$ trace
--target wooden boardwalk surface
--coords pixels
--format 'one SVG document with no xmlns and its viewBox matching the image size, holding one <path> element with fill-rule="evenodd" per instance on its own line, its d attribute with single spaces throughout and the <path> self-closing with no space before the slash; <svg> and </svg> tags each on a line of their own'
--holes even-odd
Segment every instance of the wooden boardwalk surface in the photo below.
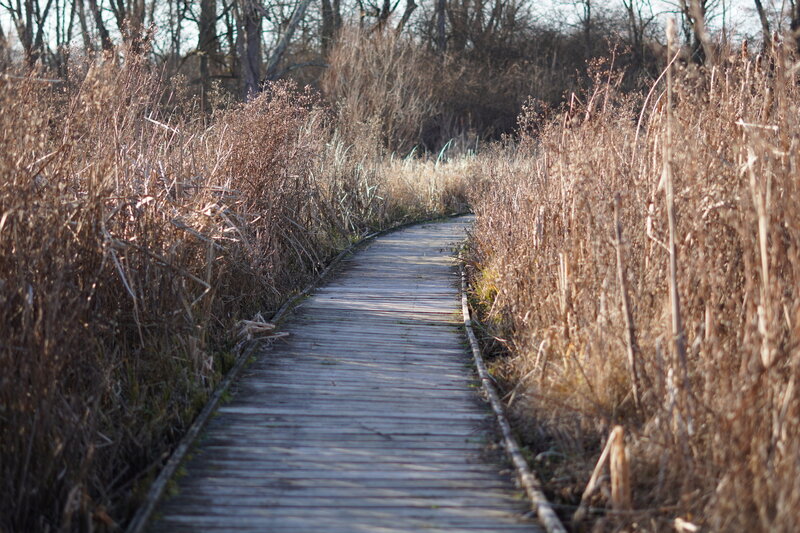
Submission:
<svg viewBox="0 0 800 533">
<path fill-rule="evenodd" d="M 464 531 L 471 532 L 541 531 L 534 523 L 521 517 L 531 507 L 514 487 L 512 476 L 488 456 L 485 445 L 495 426 L 491 413 L 480 399 L 479 383 L 475 379 L 460 328 L 458 278 L 452 259 L 452 245 L 463 239 L 467 218 L 412 227 L 380 238 L 346 261 L 339 275 L 302 304 L 282 329 L 291 335 L 279 341 L 240 376 L 230 401 L 219 409 L 187 462 L 175 495 L 163 499 L 150 526 L 151 531 L 228 531 L 353 533 L 358 532 Z"/>
</svg>

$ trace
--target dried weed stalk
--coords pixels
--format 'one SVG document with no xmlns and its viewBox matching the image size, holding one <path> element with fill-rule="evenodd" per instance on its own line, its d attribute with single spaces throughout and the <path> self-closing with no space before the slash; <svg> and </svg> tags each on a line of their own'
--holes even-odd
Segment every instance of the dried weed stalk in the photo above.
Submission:
<svg viewBox="0 0 800 533">
<path fill-rule="evenodd" d="M 800 406 L 796 381 L 800 375 L 800 299 L 796 298 L 800 272 L 800 197 L 798 183 L 800 124 L 798 70 L 779 46 L 767 57 L 731 56 L 726 63 L 702 71 L 673 65 L 668 87 L 661 80 L 645 101 L 617 94 L 612 76 L 601 77 L 583 107 L 575 102 L 557 118 L 545 122 L 528 111 L 521 123 L 542 125 L 537 136 L 524 136 L 520 144 L 481 157 L 484 184 L 472 197 L 478 218 L 474 236 L 477 296 L 483 296 L 494 328 L 510 338 L 511 355 L 497 366 L 513 393 L 512 410 L 534 446 L 559 448 L 569 459 L 549 464 L 553 494 L 567 504 L 577 504 L 593 464 L 575 458 L 595 455 L 614 424 L 626 427 L 634 511 L 607 515 L 605 523 L 609 528 L 671 529 L 676 522 L 722 531 L 792 531 L 800 509 Z M 610 495 L 598 490 L 589 504 L 608 507 Z M 543 422 L 545 434 L 532 429 Z"/>
<path fill-rule="evenodd" d="M 370 228 L 388 225 L 396 218 L 439 213 L 454 202 L 445 197 L 451 189 L 433 182 L 392 184 L 377 157 L 367 164 L 374 180 L 364 188 L 354 166 L 337 161 L 336 124 L 312 96 L 289 85 L 274 85 L 252 101 L 203 116 L 190 101 L 177 100 L 144 62 L 124 50 L 71 71 L 68 83 L 48 83 L 24 74 L 0 78 L 0 531 L 90 530 L 124 523 L 170 448 L 190 422 L 219 378 L 231 364 L 238 329 L 245 337 L 263 334 L 270 327 L 264 320 L 239 321 L 263 312 L 266 317 L 293 291 L 301 287 L 344 244 Z M 463 199 L 462 187 L 451 187 Z"/>
</svg>

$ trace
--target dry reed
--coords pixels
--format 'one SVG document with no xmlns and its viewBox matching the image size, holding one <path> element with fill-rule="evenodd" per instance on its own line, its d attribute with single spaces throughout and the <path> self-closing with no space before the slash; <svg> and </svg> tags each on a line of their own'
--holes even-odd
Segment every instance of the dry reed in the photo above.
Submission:
<svg viewBox="0 0 800 533">
<path fill-rule="evenodd" d="M 796 294 L 800 272 L 800 193 L 797 185 L 800 87 L 794 58 L 780 46 L 765 57 L 731 54 L 723 63 L 703 70 L 674 63 L 667 88 L 661 80 L 646 99 L 620 95 L 615 72 L 599 74 L 581 106 L 575 102 L 555 117 L 542 117 L 529 110 L 521 116 L 521 142 L 481 156 L 483 184 L 472 196 L 477 219 L 474 237 L 475 294 L 493 331 L 509 348 L 509 356 L 496 361 L 497 375 L 507 384 L 511 410 L 531 446 L 542 452 L 536 462 L 547 477 L 552 496 L 568 506 L 578 503 L 600 445 L 616 424 L 625 426 L 634 512 L 610 513 L 595 523 L 599 529 L 663 530 L 700 527 L 716 531 L 793 531 L 800 511 L 800 406 L 797 383 L 800 372 L 800 302 Z M 614 489 L 607 484 L 588 504 L 609 508 Z M 536 135 L 523 133 L 530 124 L 538 127 Z"/>
<path fill-rule="evenodd" d="M 348 146 L 337 142 L 336 123 L 311 94 L 285 84 L 273 85 L 251 102 L 217 110 L 208 118 L 158 79 L 149 64 L 124 50 L 74 69 L 66 83 L 46 83 L 25 74 L 0 78 L 0 531 L 90 530 L 124 524 L 158 467 L 232 361 L 237 322 L 262 311 L 265 316 L 309 279 L 339 248 L 367 230 L 392 224 L 394 219 L 443 213 L 451 204 L 437 184 L 437 201 L 427 201 L 428 184 L 393 186 L 377 157 L 365 164 L 374 180 L 364 188 L 351 163 L 336 162 Z"/>
</svg>

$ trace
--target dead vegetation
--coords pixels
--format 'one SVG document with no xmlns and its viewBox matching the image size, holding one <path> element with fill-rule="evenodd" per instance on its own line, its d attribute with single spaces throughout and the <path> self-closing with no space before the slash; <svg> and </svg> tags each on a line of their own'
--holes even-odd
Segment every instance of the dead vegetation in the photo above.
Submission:
<svg viewBox="0 0 800 533">
<path fill-rule="evenodd" d="M 123 49 L 73 69 L 66 81 L 53 80 L 43 72 L 0 77 L 0 500 L 0 531 L 94 530 L 122 525 L 170 449 L 233 360 L 238 326 L 258 312 L 267 317 L 290 293 L 305 285 L 333 254 L 365 231 L 462 207 L 464 186 L 446 182 L 393 181 L 380 160 L 344 161 L 354 144 L 367 145 L 369 136 L 342 137 L 335 122 L 313 95 L 286 84 L 275 84 L 248 103 L 221 106 L 210 116 L 197 111 L 199 102 L 180 97 L 182 84 L 164 85 L 147 62 Z"/>
<path fill-rule="evenodd" d="M 623 96 L 616 88 L 619 78 L 613 71 L 600 69 L 590 90 L 558 113 L 541 117 L 531 108 L 521 115 L 521 141 L 480 156 L 482 184 L 471 196 L 477 219 L 473 241 L 475 299 L 484 307 L 486 321 L 509 355 L 495 361 L 495 372 L 506 387 L 506 399 L 549 490 L 569 518 L 576 509 L 593 468 L 615 424 L 624 427 L 629 461 L 616 460 L 631 476 L 627 487 L 615 487 L 602 467 L 597 489 L 586 495 L 595 528 L 625 530 L 793 531 L 800 506 L 800 406 L 797 381 L 800 376 L 800 303 L 796 295 L 800 270 L 800 191 L 797 186 L 800 88 L 793 54 L 778 45 L 765 57 L 731 53 L 723 63 L 702 68 L 677 64 L 642 97 Z M 625 490 L 632 494 L 633 511 L 625 510 Z M 575 530 L 589 526 L 573 522 Z"/>
<path fill-rule="evenodd" d="M 794 58 L 780 45 L 758 58 L 734 53 L 713 67 L 677 66 L 641 95 L 625 93 L 632 80 L 598 63 L 592 83 L 556 113 L 546 109 L 566 87 L 575 87 L 573 56 L 540 43 L 547 64 L 482 62 L 415 45 L 412 37 L 344 32 L 329 51 L 330 68 L 321 83 L 329 103 L 290 84 L 275 84 L 246 104 L 232 104 L 218 90 L 197 99 L 177 77 L 168 85 L 142 60 L 120 47 L 92 63 L 71 59 L 68 73 L 16 72 L 11 64 L 0 79 L 0 530 L 93 530 L 123 524 L 168 452 L 233 359 L 236 341 L 269 333 L 268 317 L 285 297 L 305 284 L 330 257 L 365 231 L 435 214 L 465 210 L 469 196 L 478 218 L 473 240 L 474 296 L 506 357 L 495 359 L 494 371 L 538 470 L 565 517 L 585 517 L 574 528 L 792 531 L 799 508 L 798 305 L 796 295 L 800 241 L 797 184 L 800 92 Z M 520 116 L 520 142 L 484 149 L 478 156 L 450 157 L 502 132 L 522 93 L 540 95 Z M 416 157 L 419 144 L 442 148 L 437 157 Z M 564 54 L 570 68 L 554 66 Z"/>
</svg>

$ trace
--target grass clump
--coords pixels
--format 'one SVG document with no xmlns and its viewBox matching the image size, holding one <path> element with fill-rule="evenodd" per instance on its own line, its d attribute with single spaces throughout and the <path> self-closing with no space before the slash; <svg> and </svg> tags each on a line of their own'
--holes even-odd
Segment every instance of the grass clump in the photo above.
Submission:
<svg viewBox="0 0 800 533">
<path fill-rule="evenodd" d="M 510 339 L 508 356 L 498 366 L 498 374 L 506 382 L 511 413 L 535 450 L 556 449 L 570 458 L 550 469 L 545 484 L 560 503 L 576 506 L 605 440 L 615 425 L 624 426 L 630 458 L 634 511 L 607 515 L 596 524 L 601 529 L 669 530 L 680 519 L 712 530 L 793 531 L 800 502 L 798 483 L 800 421 L 797 287 L 800 243 L 797 176 L 800 95 L 794 56 L 778 45 L 770 53 L 756 58 L 737 53 L 709 68 L 674 65 L 668 86 L 660 80 L 646 97 L 625 96 L 616 89 L 619 77 L 605 70 L 584 98 L 549 116 L 523 111 L 521 142 L 480 156 L 484 183 L 471 195 L 477 219 L 473 240 L 473 265 L 485 274 L 477 286 L 498 326 L 494 334 Z M 608 482 L 587 502 L 597 507 L 611 507 Z M 675 214 L 672 235 L 669 213 L 672 204 Z M 627 293 L 630 304 L 627 313 L 622 301 Z M 677 269 L 670 269 L 671 249 Z M 487 291 L 487 277 L 497 289 Z"/>
<path fill-rule="evenodd" d="M 292 292 L 305 285 L 328 259 L 353 237 L 401 218 L 440 213 L 454 205 L 448 194 L 464 195 L 456 185 L 390 185 L 376 159 L 369 164 L 375 180 L 363 188 L 350 165 L 331 173 L 337 158 L 336 123 L 314 95 L 286 83 L 272 85 L 248 103 L 221 105 L 210 115 L 198 111 L 198 102 L 179 98 L 181 82 L 164 83 L 145 60 L 123 49 L 72 67 L 67 79 L 57 84 L 23 72 L 0 79 L 0 531 L 80 530 L 124 524 L 158 468 L 232 361 L 236 322 L 261 310 L 267 316 Z M 435 189 L 436 199 L 422 202 Z"/>
</svg>

